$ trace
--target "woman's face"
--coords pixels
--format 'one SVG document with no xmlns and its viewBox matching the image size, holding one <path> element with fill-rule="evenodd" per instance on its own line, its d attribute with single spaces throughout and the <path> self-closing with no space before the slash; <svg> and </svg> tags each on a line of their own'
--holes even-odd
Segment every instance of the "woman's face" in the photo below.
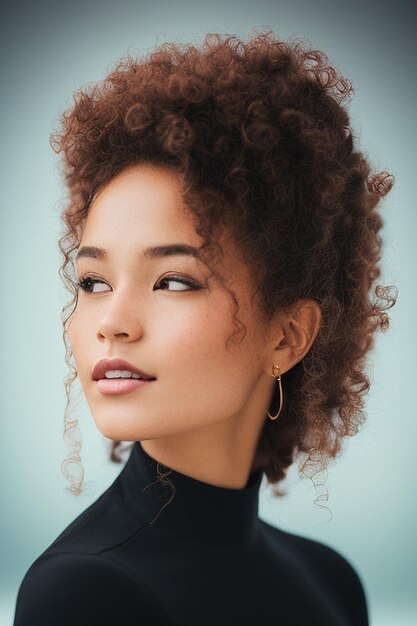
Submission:
<svg viewBox="0 0 417 626">
<path fill-rule="evenodd" d="M 127 441 L 158 438 L 208 426 L 240 415 L 261 377 L 266 378 L 261 368 L 268 348 L 249 300 L 254 289 L 249 272 L 230 242 L 224 248 L 224 266 L 230 277 L 227 285 L 235 291 L 239 302 L 238 318 L 246 327 L 246 335 L 241 343 L 225 342 L 237 328 L 233 321 L 234 304 L 230 295 L 205 266 L 192 255 L 178 254 L 159 256 L 143 253 L 149 248 L 179 244 L 198 248 L 204 242 L 196 233 L 180 196 L 181 180 L 179 173 L 169 168 L 145 165 L 134 165 L 127 168 L 110 181 L 93 200 L 85 223 L 80 247 L 95 247 L 105 250 L 106 258 L 99 259 L 84 255 L 77 258 L 76 271 L 78 281 L 87 278 L 87 292 L 79 288 L 77 307 L 66 324 L 80 381 L 95 422 L 102 434 L 110 439 Z M 157 379 L 128 392 L 113 394 L 103 393 L 92 376 L 92 369 L 99 360 L 105 358 L 122 358 Z M 267 377 L 269 388 L 274 382 L 272 377 Z"/>
</svg>

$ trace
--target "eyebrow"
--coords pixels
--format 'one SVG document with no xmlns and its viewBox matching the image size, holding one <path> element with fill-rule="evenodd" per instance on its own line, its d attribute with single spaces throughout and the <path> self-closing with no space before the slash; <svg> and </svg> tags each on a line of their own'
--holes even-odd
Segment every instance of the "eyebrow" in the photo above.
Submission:
<svg viewBox="0 0 417 626">
<path fill-rule="evenodd" d="M 147 259 L 160 258 L 177 255 L 198 256 L 198 248 L 186 244 L 178 243 L 174 243 L 165 245 L 150 247 L 144 249 L 142 253 L 143 258 Z M 106 250 L 102 248 L 94 246 L 82 246 L 79 250 L 76 256 L 76 260 L 83 257 L 91 258 L 104 261 L 109 257 Z"/>
</svg>

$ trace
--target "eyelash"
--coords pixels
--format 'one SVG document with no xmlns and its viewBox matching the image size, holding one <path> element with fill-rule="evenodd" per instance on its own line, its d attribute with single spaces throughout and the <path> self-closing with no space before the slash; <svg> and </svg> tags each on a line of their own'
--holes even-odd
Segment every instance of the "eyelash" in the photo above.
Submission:
<svg viewBox="0 0 417 626">
<path fill-rule="evenodd" d="M 197 290 L 201 288 L 198 284 L 188 280 L 175 276 L 165 276 L 156 284 L 160 284 L 163 282 L 170 282 L 172 281 L 181 283 L 187 285 L 190 289 L 178 290 L 174 290 L 172 291 L 183 292 Z M 88 283 L 92 286 L 97 283 L 107 284 L 100 279 L 89 276 L 83 276 L 76 284 L 77 288 L 81 289 L 85 292 L 90 294 L 97 293 L 106 293 L 104 292 L 94 292 L 89 290 Z"/>
</svg>

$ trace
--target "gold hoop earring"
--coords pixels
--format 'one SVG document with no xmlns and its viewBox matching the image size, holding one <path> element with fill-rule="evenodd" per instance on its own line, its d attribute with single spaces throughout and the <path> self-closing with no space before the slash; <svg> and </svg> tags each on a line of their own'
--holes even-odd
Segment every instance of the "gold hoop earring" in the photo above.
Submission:
<svg viewBox="0 0 417 626">
<path fill-rule="evenodd" d="M 270 419 L 273 420 L 277 419 L 281 411 L 283 402 L 283 394 L 281 382 L 281 375 L 279 366 L 275 365 L 273 365 L 272 370 L 272 376 L 277 380 L 279 388 L 280 394 L 280 403 L 278 413 L 274 416 L 270 415 L 270 414 L 267 410 L 267 413 Z M 279 373 L 276 377 L 275 372 L 276 368 L 277 369 Z"/>
</svg>

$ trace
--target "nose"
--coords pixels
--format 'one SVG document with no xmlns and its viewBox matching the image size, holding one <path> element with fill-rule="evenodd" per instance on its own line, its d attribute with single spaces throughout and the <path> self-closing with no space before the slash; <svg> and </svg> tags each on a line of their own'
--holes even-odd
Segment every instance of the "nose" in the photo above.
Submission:
<svg viewBox="0 0 417 626">
<path fill-rule="evenodd" d="M 136 301 L 129 294 L 123 295 L 119 293 L 116 297 L 115 293 L 103 312 L 96 333 L 97 337 L 101 342 L 119 340 L 129 342 L 138 340 L 143 335 L 143 326 Z"/>
</svg>

